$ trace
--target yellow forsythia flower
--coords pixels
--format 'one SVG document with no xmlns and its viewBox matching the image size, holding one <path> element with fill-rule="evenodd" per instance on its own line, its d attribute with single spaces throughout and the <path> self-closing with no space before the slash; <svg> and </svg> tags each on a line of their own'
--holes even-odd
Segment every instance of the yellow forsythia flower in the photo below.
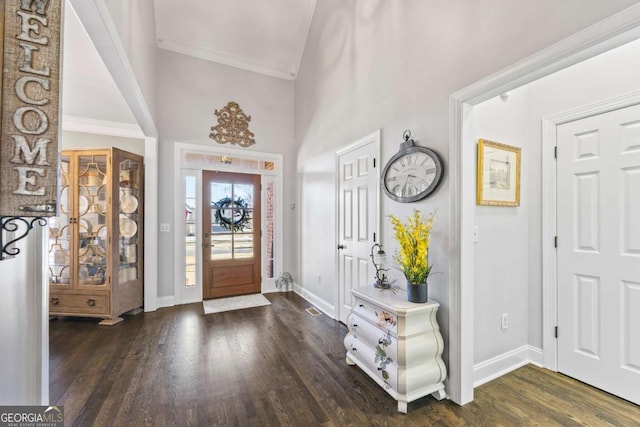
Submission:
<svg viewBox="0 0 640 427">
<path fill-rule="evenodd" d="M 428 258 L 431 229 L 435 220 L 435 211 L 431 212 L 427 218 L 417 209 L 416 208 L 407 220 L 407 224 L 402 223 L 398 218 L 393 215 L 389 215 L 393 227 L 395 239 L 399 242 L 400 248 L 396 255 L 396 260 L 403 271 L 408 282 L 416 284 L 425 283 L 431 271 L 431 267 L 428 262 Z"/>
</svg>

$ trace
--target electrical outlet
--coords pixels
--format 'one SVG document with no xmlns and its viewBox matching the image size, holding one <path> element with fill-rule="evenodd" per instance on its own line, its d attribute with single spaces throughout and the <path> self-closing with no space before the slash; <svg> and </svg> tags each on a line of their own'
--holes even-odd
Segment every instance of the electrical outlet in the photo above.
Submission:
<svg viewBox="0 0 640 427">
<path fill-rule="evenodd" d="M 161 223 L 160 226 L 160 232 L 170 232 L 170 224 L 166 223 Z"/>
<path fill-rule="evenodd" d="M 473 229 L 473 242 L 476 243 L 478 242 L 479 238 L 479 228 L 478 226 L 474 226 Z"/>
<path fill-rule="evenodd" d="M 508 328 L 508 313 L 502 313 L 501 318 L 501 329 L 503 330 L 507 330 Z"/>
<path fill-rule="evenodd" d="M 317 284 L 320 285 L 322 280 L 322 276 L 320 275 L 318 275 L 317 278 Z"/>
</svg>

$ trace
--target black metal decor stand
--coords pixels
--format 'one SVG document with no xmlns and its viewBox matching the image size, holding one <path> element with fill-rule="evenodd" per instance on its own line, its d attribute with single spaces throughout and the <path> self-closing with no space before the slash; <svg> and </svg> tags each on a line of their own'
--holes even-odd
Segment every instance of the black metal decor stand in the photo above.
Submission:
<svg viewBox="0 0 640 427">
<path fill-rule="evenodd" d="M 14 256 L 20 253 L 20 249 L 12 245 L 25 237 L 26 237 L 36 224 L 43 226 L 47 225 L 47 217 L 27 217 L 5 216 L 0 216 L 0 245 L 1 249 L 0 256 L 0 260 L 4 260 L 9 256 Z M 27 228 L 24 232 L 5 243 L 4 238 L 6 232 L 16 232 L 20 228 L 20 224 L 24 224 Z"/>
</svg>

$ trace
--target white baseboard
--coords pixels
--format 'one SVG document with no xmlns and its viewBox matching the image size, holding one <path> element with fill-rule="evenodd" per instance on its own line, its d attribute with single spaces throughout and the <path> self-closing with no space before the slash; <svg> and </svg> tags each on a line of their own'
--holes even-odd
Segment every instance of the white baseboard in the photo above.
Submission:
<svg viewBox="0 0 640 427">
<path fill-rule="evenodd" d="M 535 347 L 531 346 L 527 346 L 529 347 L 529 362 L 539 367 L 544 367 L 544 354 L 542 349 Z"/>
<path fill-rule="evenodd" d="M 335 319 L 335 307 L 313 293 L 296 283 L 294 285 L 294 291 L 303 298 L 312 304 L 321 311 L 328 316 L 333 319 Z"/>
<path fill-rule="evenodd" d="M 175 304 L 174 296 L 160 296 L 158 297 L 157 298 L 157 308 L 168 307 L 174 306 Z"/>
<path fill-rule="evenodd" d="M 542 367 L 543 353 L 541 349 L 529 345 L 525 345 L 510 351 L 502 354 L 475 365 L 474 366 L 474 388 L 506 374 L 530 363 Z"/>
</svg>

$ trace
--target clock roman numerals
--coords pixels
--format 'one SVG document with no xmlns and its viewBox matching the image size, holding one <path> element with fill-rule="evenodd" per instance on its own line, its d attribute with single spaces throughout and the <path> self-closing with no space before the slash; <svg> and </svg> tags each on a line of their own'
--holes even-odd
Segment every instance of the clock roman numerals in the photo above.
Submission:
<svg viewBox="0 0 640 427">
<path fill-rule="evenodd" d="M 382 171 L 383 191 L 391 198 L 400 202 L 411 202 L 419 200 L 431 194 L 438 186 L 442 179 L 442 162 L 438 155 L 431 150 L 414 144 L 407 147 L 404 143 L 404 149 L 394 155 L 388 162 Z"/>
</svg>

